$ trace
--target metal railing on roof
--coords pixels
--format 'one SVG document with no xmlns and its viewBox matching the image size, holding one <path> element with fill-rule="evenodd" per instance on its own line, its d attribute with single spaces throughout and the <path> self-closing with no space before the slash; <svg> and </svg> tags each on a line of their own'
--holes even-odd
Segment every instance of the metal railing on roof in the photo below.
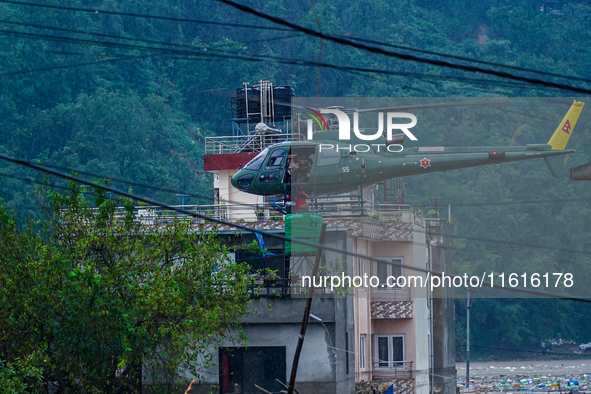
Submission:
<svg viewBox="0 0 591 394">
<path fill-rule="evenodd" d="M 260 152 L 270 145 L 287 141 L 300 141 L 305 140 L 305 136 L 299 133 L 283 133 L 273 134 L 259 134 L 240 136 L 232 136 L 210 137 L 205 137 L 205 154 L 222 154 L 248 152 Z"/>
<path fill-rule="evenodd" d="M 325 219 L 348 218 L 374 222 L 379 225 L 385 225 L 393 223 L 413 223 L 424 226 L 425 222 L 421 211 L 414 210 L 410 205 L 398 204 L 371 204 L 367 202 L 363 204 L 364 210 L 359 209 L 357 199 L 345 198 L 317 199 L 314 204 L 310 204 L 309 212 L 324 214 Z M 232 222 L 253 222 L 258 221 L 263 222 L 270 221 L 283 222 L 284 216 L 272 208 L 271 203 L 265 203 L 226 203 L 203 205 L 182 205 L 172 206 L 191 212 L 217 219 Z M 176 220 L 189 220 L 195 223 L 206 223 L 207 219 L 188 217 L 173 210 L 154 206 L 136 206 L 134 210 L 135 220 L 147 225 L 165 225 Z M 116 210 L 116 217 L 123 218 L 127 212 L 121 207 Z"/>
</svg>

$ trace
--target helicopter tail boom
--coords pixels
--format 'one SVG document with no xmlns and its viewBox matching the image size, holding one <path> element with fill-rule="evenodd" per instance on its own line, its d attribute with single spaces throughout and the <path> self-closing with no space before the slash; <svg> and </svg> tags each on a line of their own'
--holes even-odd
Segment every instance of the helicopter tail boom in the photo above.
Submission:
<svg viewBox="0 0 591 394">
<path fill-rule="evenodd" d="M 584 103 L 575 101 L 572 105 L 567 113 L 564 117 L 552 136 L 548 142 L 552 150 L 564 150 L 575 126 L 584 106 Z M 552 171 L 552 167 L 548 164 Z"/>
</svg>

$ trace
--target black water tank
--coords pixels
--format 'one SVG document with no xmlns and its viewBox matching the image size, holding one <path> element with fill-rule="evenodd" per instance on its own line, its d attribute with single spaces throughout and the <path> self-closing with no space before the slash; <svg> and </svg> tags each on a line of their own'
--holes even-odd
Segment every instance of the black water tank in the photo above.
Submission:
<svg viewBox="0 0 591 394">
<path fill-rule="evenodd" d="M 249 120 L 252 122 L 260 122 L 261 118 L 260 114 L 261 110 L 260 105 L 260 89 L 251 87 L 243 88 L 245 87 L 236 89 L 236 102 L 237 118 L 244 119 L 247 117 L 247 101 L 246 96 L 248 96 L 248 113 L 251 113 Z M 295 96 L 294 89 L 289 86 L 273 86 L 273 92 L 275 111 L 275 120 L 280 121 L 286 119 L 291 119 L 291 99 Z M 254 113 L 258 113 L 258 115 L 251 115 Z"/>
<path fill-rule="evenodd" d="M 277 121 L 291 118 L 291 99 L 295 96 L 294 89 L 289 86 L 275 86 L 273 89 L 274 96 L 275 110 L 275 117 Z"/>
<path fill-rule="evenodd" d="M 260 91 L 251 87 L 245 88 L 238 88 L 236 92 L 236 100 L 237 118 L 241 119 L 245 119 L 247 117 L 247 113 L 246 96 L 248 96 L 248 112 L 252 114 L 253 113 L 260 113 Z M 260 122 L 260 115 L 251 115 L 249 120 L 252 122 Z"/>
</svg>

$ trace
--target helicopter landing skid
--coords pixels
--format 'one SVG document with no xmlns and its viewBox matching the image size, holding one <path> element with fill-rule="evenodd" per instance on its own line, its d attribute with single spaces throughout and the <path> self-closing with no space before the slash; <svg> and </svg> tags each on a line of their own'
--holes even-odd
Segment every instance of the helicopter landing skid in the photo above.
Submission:
<svg viewBox="0 0 591 394">
<path fill-rule="evenodd" d="M 315 196 L 313 191 L 308 199 L 310 208 L 305 210 L 314 213 L 326 215 L 327 214 L 333 214 L 339 217 L 353 217 L 364 216 L 364 207 L 363 194 L 360 185 L 358 185 L 358 194 L 337 195 Z M 285 203 L 285 198 L 267 199 L 267 201 L 270 207 L 283 215 L 292 214 L 292 209 L 291 200 L 288 201 L 288 204 Z"/>
<path fill-rule="evenodd" d="M 268 199 L 267 201 L 271 208 L 272 208 L 283 215 L 286 215 L 291 213 L 291 206 L 287 205 L 288 206 L 285 205 L 284 198 L 278 198 L 276 199 Z"/>
</svg>

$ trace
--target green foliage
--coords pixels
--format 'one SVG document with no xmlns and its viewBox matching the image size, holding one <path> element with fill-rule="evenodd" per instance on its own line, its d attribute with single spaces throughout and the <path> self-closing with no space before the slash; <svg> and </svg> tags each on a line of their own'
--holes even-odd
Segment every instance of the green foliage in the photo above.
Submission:
<svg viewBox="0 0 591 394">
<path fill-rule="evenodd" d="M 94 194 L 97 209 L 91 210 L 79 187 L 72 185 L 69 194 L 42 192 L 39 197 L 50 220 L 37 226 L 31 222 L 19 225 L 14 215 L 4 208 L 0 208 L 0 247 L 4 252 L 0 258 L 0 356 L 10 362 L 0 372 L 14 375 L 14 385 L 39 376 L 32 372 L 42 371 L 44 385 L 56 384 L 59 390 L 109 393 L 124 387 L 140 392 L 139 379 L 143 371 L 144 379 L 173 384 L 181 369 L 199 377 L 201 371 L 212 364 L 210 349 L 221 339 L 232 335 L 236 319 L 243 315 L 249 299 L 247 265 L 233 263 L 214 234 L 198 235 L 187 221 L 178 220 L 165 226 L 145 228 L 134 216 L 131 201 L 111 202 L 102 191 Z M 116 206 L 122 204 L 126 207 L 122 215 L 117 214 Z M 25 357 L 27 370 L 18 363 Z"/>
<path fill-rule="evenodd" d="M 210 203 L 212 177 L 203 171 L 204 136 L 231 134 L 228 93 L 245 81 L 256 83 L 260 78 L 294 87 L 298 96 L 433 96 L 561 96 L 567 93 L 514 83 L 503 84 L 474 74 L 369 54 L 360 50 L 290 33 L 183 22 L 0 4 L 1 19 L 160 42 L 164 45 L 87 35 L 86 40 L 125 42 L 129 47 L 74 42 L 12 35 L 0 41 L 0 151 L 26 159 L 134 181 L 157 187 L 189 191 L 206 197 L 196 202 Z M 530 0 L 353 1 L 347 0 L 315 1 L 315 10 L 306 2 L 250 0 L 250 6 L 317 30 L 316 17 L 324 33 L 356 36 L 386 43 L 591 79 L 588 65 L 591 58 L 591 6 L 581 1 L 564 2 L 561 16 L 542 12 Z M 583 250 L 591 243 L 588 227 L 590 208 L 585 200 L 563 204 L 454 207 L 459 203 L 581 198 L 590 192 L 589 186 L 549 178 L 544 163 L 526 163 L 429 175 L 405 180 L 406 201 L 425 201 L 425 196 L 439 196 L 452 205 L 458 234 Z M 524 272 L 552 270 L 577 272 L 583 278 L 591 274 L 587 256 L 456 239 L 456 271 L 499 271 L 508 265 Z M 498 127 L 501 121 L 514 119 L 512 113 L 494 111 L 474 118 L 458 109 L 419 123 L 421 145 L 472 146 L 508 144 L 511 134 L 524 123 L 516 121 L 510 130 Z M 96 9 L 267 26 L 219 2 L 123 2 L 96 0 L 91 3 Z M 64 249 L 54 252 L 59 239 L 35 233 L 36 224 L 21 224 L 11 216 L 3 242 L 15 241 L 3 259 L 24 263 L 34 256 L 53 262 L 52 269 L 66 271 Z M 0 197 L 22 217 L 41 218 L 32 198 L 34 186 L 23 180 L 1 177 Z M 341 72 L 330 68 L 304 67 L 271 61 L 249 62 L 224 57 L 242 53 L 317 61 L 321 44 L 323 62 L 346 66 L 398 71 L 400 75 Z M 569 168 L 590 161 L 591 134 L 580 128 L 589 121 L 586 108 L 570 145 L 579 152 L 570 159 Z M 542 143 L 539 131 L 548 130 L 548 121 L 530 118 L 515 143 Z M 111 229 L 113 204 L 103 197 L 94 203 L 99 209 L 95 224 Z M 535 326 L 515 319 L 517 334 L 510 334 L 513 341 L 544 330 L 546 319 Z M 172 203 L 179 203 L 172 193 L 137 187 L 134 192 Z M 0 164 L 1 173 L 39 181 L 44 179 L 21 168 Z M 198 55 L 164 53 L 133 45 L 192 50 Z M 75 237 L 63 223 L 52 222 L 49 231 L 63 230 L 63 239 Z M 126 214 L 118 225 L 132 226 L 132 204 L 128 200 Z M 488 332 L 490 326 L 484 320 L 475 323 L 475 331 Z M 47 302 L 45 312 L 36 300 L 34 309 L 50 316 L 53 304 Z M 43 32 L 70 38 L 81 36 L 63 31 Z M 29 27 L 11 25 L 16 31 L 42 33 Z M 33 279 L 24 274 L 23 283 L 38 291 Z M 72 0 L 68 6 L 88 8 L 88 2 Z M 503 315 L 505 306 L 499 300 L 493 315 Z M 30 271 L 45 275 L 45 267 L 33 265 Z M 562 307 L 556 320 L 569 320 Z M 17 253 L 16 239 L 22 240 L 22 250 Z M 114 182 L 114 186 L 127 189 L 127 183 Z M 574 281 L 581 290 L 587 281 Z M 62 203 L 83 203 L 71 198 Z M 467 81 L 470 76 L 482 81 Z"/>
<path fill-rule="evenodd" d="M 4 394 L 21 394 L 27 392 L 35 392 L 36 390 L 41 388 L 42 369 L 34 366 L 36 355 L 30 355 L 24 360 L 17 358 L 13 363 L 5 362 L 0 359 L 0 392 Z"/>
</svg>

